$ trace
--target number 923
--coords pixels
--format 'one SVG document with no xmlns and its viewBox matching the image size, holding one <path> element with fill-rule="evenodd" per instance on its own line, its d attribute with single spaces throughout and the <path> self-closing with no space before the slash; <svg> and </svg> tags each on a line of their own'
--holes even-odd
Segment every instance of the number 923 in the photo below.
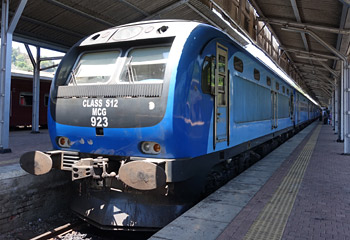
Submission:
<svg viewBox="0 0 350 240">
<path fill-rule="evenodd" d="M 91 126 L 94 127 L 108 127 L 108 118 L 106 117 L 93 117 L 95 116 L 91 117 Z"/>
</svg>

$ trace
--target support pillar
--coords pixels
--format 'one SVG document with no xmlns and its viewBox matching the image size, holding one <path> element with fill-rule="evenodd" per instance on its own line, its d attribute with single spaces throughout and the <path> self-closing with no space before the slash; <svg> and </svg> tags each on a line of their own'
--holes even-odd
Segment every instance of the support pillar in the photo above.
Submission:
<svg viewBox="0 0 350 240">
<path fill-rule="evenodd" d="M 335 126 L 335 134 L 339 135 L 337 139 L 340 140 L 340 106 L 341 108 L 340 101 L 340 80 L 339 78 L 335 78 L 335 84 L 336 82 L 335 91 Z"/>
<path fill-rule="evenodd" d="M 337 139 L 341 142 L 345 141 L 344 140 L 344 102 L 345 104 L 344 97 L 345 90 L 344 81 L 344 66 L 342 62 L 341 65 L 341 81 L 340 79 L 341 85 L 341 89 L 340 94 L 341 92 L 341 97 L 340 120 L 340 139 Z"/>
<path fill-rule="evenodd" d="M 350 67 L 348 62 L 343 62 L 342 75 L 342 77 L 344 81 L 344 154 L 350 154 Z"/>
<path fill-rule="evenodd" d="M 333 130 L 335 130 L 335 91 L 333 88 L 332 92 L 331 107 L 331 122 Z"/>
<path fill-rule="evenodd" d="M 12 34 L 8 34 L 9 19 L 9 2 L 5 0 L 2 0 L 2 6 L 1 29 L 1 43 L 0 66 L 0 153 L 4 153 L 11 152 L 11 149 L 9 147 L 9 115 L 10 111 L 9 106 L 10 106 L 11 72 L 11 66 Z"/>
<path fill-rule="evenodd" d="M 36 47 L 37 52 L 36 55 L 36 61 L 33 67 L 34 67 L 33 89 L 33 94 L 32 113 L 32 133 L 39 133 L 39 121 L 40 101 L 40 47 Z"/>
<path fill-rule="evenodd" d="M 9 0 L 2 0 L 1 25 L 1 40 L 0 63 L 0 153 L 7 153 L 12 151 L 9 147 L 9 129 L 11 98 L 11 65 L 12 43 L 13 33 L 21 15 L 28 0 L 21 0 L 21 1 L 10 23 L 9 22 Z"/>
</svg>

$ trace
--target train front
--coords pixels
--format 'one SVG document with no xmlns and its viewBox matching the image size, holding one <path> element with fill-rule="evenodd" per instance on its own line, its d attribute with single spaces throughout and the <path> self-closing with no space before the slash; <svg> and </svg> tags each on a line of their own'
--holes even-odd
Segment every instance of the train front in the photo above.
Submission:
<svg viewBox="0 0 350 240">
<path fill-rule="evenodd" d="M 58 69 L 51 88 L 48 118 L 50 135 L 54 151 L 42 152 L 35 151 L 24 154 L 21 159 L 22 168 L 36 175 L 44 174 L 52 168 L 56 168 L 72 172 L 72 178 L 78 190 L 71 207 L 78 215 L 91 223 L 107 229 L 140 230 L 156 229 L 164 226 L 188 208 L 192 192 L 184 190 L 186 176 L 174 176 L 174 172 L 179 166 L 173 163 L 177 156 L 174 150 L 177 141 L 172 138 L 173 120 L 172 114 L 174 85 L 178 63 L 187 36 L 198 23 L 168 21 L 160 21 L 126 25 L 106 30 L 92 35 L 74 46 L 63 59 Z"/>
</svg>

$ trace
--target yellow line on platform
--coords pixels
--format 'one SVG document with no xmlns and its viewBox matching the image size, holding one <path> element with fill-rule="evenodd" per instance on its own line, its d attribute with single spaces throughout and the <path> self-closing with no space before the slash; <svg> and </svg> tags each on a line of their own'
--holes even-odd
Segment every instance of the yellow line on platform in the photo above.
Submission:
<svg viewBox="0 0 350 240">
<path fill-rule="evenodd" d="M 322 125 L 319 125 L 315 130 L 291 168 L 274 194 L 262 210 L 259 215 L 250 228 L 244 238 L 246 240 L 267 240 L 265 239 L 274 240 L 279 240 L 281 239 L 290 214 L 300 187 L 305 172 L 317 141 Z"/>
</svg>

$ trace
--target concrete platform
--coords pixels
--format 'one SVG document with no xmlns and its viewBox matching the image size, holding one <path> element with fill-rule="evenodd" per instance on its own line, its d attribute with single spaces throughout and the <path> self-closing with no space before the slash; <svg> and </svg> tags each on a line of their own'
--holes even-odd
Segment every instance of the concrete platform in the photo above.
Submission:
<svg viewBox="0 0 350 240">
<path fill-rule="evenodd" d="M 299 239 L 350 239 L 350 169 L 350 156 L 341 155 L 343 148 L 342 144 L 336 142 L 336 136 L 329 125 L 319 125 L 319 122 L 315 122 L 275 150 L 263 159 L 195 206 L 154 235 L 149 239 L 198 239 L 202 240 L 209 239 Z"/>
<path fill-rule="evenodd" d="M 21 155 L 26 152 L 36 150 L 46 151 L 52 149 L 52 147 L 47 129 L 42 129 L 44 130 L 40 130 L 40 133 L 33 133 L 29 130 L 25 130 L 11 131 L 9 137 L 9 146 L 12 152 L 10 153 L 0 154 L 0 167 L 6 165 L 12 164 L 14 163 L 18 163 Z"/>
<path fill-rule="evenodd" d="M 33 134 L 29 131 L 16 131 L 10 132 L 10 147 L 13 153 L 0 154 L 0 234 L 8 232 L 26 223 L 40 218 L 44 219 L 64 209 L 68 209 L 69 207 L 71 188 L 71 176 L 69 173 L 56 170 L 51 171 L 50 173 L 42 176 L 33 176 L 25 172 L 20 168 L 19 159 L 24 152 L 36 150 L 41 150 L 43 151 L 52 149 L 48 134 L 48 130 L 41 130 L 40 133 Z"/>
</svg>

